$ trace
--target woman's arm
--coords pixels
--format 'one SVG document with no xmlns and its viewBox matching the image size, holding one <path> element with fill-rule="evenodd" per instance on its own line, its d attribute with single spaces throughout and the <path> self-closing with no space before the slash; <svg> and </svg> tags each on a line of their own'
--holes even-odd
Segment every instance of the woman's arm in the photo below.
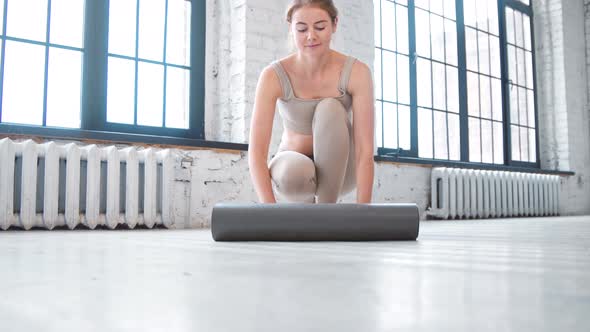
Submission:
<svg viewBox="0 0 590 332">
<path fill-rule="evenodd" d="M 353 66 L 348 88 L 352 96 L 353 102 L 352 106 L 353 112 L 353 126 L 355 147 L 356 165 L 357 197 L 357 203 L 370 203 L 372 199 L 372 195 L 374 176 L 374 161 L 373 157 L 374 151 L 374 93 L 373 82 L 370 68 L 365 64 L 357 60 Z"/>
<path fill-rule="evenodd" d="M 271 137 L 276 104 L 277 99 L 281 96 L 282 90 L 278 77 L 270 65 L 264 69 L 261 74 L 257 85 L 253 112 L 250 125 L 249 143 L 248 152 L 248 161 L 251 178 L 260 203 L 276 203 L 272 188 L 270 174 L 267 163 L 269 146 Z"/>
</svg>

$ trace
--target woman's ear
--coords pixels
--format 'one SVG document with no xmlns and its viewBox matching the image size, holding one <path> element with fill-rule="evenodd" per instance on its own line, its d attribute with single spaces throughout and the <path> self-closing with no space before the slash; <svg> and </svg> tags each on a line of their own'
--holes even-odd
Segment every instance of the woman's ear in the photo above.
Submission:
<svg viewBox="0 0 590 332">
<path fill-rule="evenodd" d="M 336 32 L 337 29 L 338 17 L 336 17 L 334 18 L 333 27 L 333 32 Z"/>
</svg>

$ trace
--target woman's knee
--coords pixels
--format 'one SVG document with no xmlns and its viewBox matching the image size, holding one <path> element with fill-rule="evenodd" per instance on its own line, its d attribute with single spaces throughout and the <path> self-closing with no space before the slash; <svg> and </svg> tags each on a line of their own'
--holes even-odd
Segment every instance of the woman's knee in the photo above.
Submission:
<svg viewBox="0 0 590 332">
<path fill-rule="evenodd" d="M 321 122 L 331 125 L 339 122 L 343 124 L 347 122 L 347 114 L 346 110 L 340 101 L 334 98 L 326 98 L 321 101 L 317 105 L 315 110 L 312 124 L 314 127 L 316 123 Z"/>
<path fill-rule="evenodd" d="M 277 190 L 283 193 L 293 195 L 310 195 L 315 193 L 316 187 L 316 172 L 314 162 L 308 157 L 300 153 L 292 151 L 283 151 L 276 155 L 274 160 L 270 163 L 270 174 Z"/>
</svg>

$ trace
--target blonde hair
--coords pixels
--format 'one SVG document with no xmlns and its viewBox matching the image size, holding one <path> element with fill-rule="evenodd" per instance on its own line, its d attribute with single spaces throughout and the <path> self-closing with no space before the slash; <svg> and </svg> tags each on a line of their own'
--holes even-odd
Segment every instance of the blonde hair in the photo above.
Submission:
<svg viewBox="0 0 590 332">
<path fill-rule="evenodd" d="M 328 13 L 331 19 L 332 23 L 334 23 L 338 15 L 338 11 L 333 2 L 333 0 L 293 0 L 287 9 L 286 15 L 286 19 L 288 23 L 292 23 L 292 16 L 295 11 L 305 6 L 313 6 L 322 9 Z"/>
</svg>

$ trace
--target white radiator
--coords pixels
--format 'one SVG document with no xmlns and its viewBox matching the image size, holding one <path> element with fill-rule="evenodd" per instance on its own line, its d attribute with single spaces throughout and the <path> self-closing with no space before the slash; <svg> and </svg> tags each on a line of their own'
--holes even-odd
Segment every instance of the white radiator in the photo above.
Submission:
<svg viewBox="0 0 590 332">
<path fill-rule="evenodd" d="M 172 201 L 174 158 L 169 150 L 154 151 L 150 148 L 139 150 L 133 147 L 120 150 L 113 146 L 99 148 L 95 145 L 79 146 L 75 144 L 59 145 L 54 142 L 38 144 L 30 140 L 18 143 L 6 138 L 0 140 L 0 228 L 5 230 L 12 226 L 28 229 L 35 227 L 51 228 L 67 225 L 70 229 L 82 224 L 92 229 L 99 225 L 105 225 L 112 229 L 121 224 L 125 224 L 132 228 L 137 225 L 174 227 L 174 218 Z"/>
<path fill-rule="evenodd" d="M 559 176 L 539 174 L 448 168 L 433 168 L 431 175 L 431 207 L 427 213 L 431 216 L 444 219 L 453 218 L 489 218 L 527 216 L 550 216 L 559 214 L 559 199 L 560 185 Z"/>
</svg>

